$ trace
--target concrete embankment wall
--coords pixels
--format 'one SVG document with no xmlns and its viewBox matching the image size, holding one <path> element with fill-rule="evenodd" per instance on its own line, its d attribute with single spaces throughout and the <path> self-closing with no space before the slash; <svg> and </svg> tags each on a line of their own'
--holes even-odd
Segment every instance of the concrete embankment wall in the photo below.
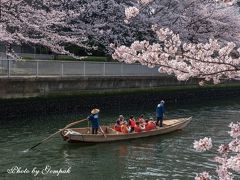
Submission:
<svg viewBox="0 0 240 180">
<path fill-rule="evenodd" d="M 180 82 L 176 80 L 176 78 L 169 76 L 152 76 L 147 77 L 135 76 L 123 77 L 119 76 L 113 77 L 109 77 L 105 76 L 105 77 L 52 77 L 38 77 L 40 78 L 32 77 L 18 77 L 4 78 L 0 78 L 0 98 L 4 99 L 13 98 L 40 97 L 39 96 L 55 95 L 56 94 L 60 95 L 69 94 L 74 94 L 85 91 L 105 91 L 117 89 L 142 88 L 164 87 L 169 86 L 190 85 L 197 84 L 197 80 L 193 80 L 186 82 Z"/>
<path fill-rule="evenodd" d="M 58 114 L 69 114 L 84 115 L 88 114 L 93 105 L 97 105 L 102 111 L 102 113 L 107 112 L 123 113 L 133 109 L 144 113 L 146 109 L 150 109 L 154 111 L 156 105 L 161 99 L 165 100 L 168 107 L 172 104 L 181 106 L 185 104 L 200 103 L 208 104 L 212 100 L 219 100 L 224 99 L 225 101 L 229 99 L 236 101 L 240 99 L 240 84 L 236 82 L 229 84 L 214 86 L 209 86 L 199 87 L 194 81 L 182 84 L 169 77 L 169 79 L 162 80 L 158 77 L 152 77 L 152 79 L 146 79 L 138 77 L 140 80 L 126 79 L 118 82 L 118 77 L 112 78 L 111 83 L 105 82 L 104 78 L 99 78 L 94 77 L 90 78 L 82 78 L 86 81 L 82 82 L 73 78 L 71 81 L 66 79 L 57 79 L 57 81 L 52 79 L 40 79 L 23 81 L 23 79 L 8 80 L 8 82 L 1 80 L 1 81 L 6 83 L 3 91 L 3 83 L 1 83 L 1 95 L 7 94 L 12 97 L 20 97 L 19 93 L 24 97 L 43 95 L 40 97 L 0 99 L 0 120 L 15 119 L 31 117 L 31 116 L 38 117 Z M 102 89 L 110 86 L 111 88 L 104 89 Z M 43 88 L 45 90 L 37 89 L 39 88 Z M 129 87 L 129 89 L 124 88 L 122 87 Z M 147 83 L 149 87 L 145 87 Z"/>
</svg>

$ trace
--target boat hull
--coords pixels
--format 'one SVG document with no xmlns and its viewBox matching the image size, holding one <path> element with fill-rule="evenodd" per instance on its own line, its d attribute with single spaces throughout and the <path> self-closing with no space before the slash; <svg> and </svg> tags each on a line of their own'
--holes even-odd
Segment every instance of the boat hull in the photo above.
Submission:
<svg viewBox="0 0 240 180">
<path fill-rule="evenodd" d="M 98 143 L 109 142 L 126 140 L 133 139 L 148 137 L 153 136 L 170 133 L 175 131 L 180 130 L 187 126 L 191 120 L 193 118 L 189 117 L 191 118 L 182 118 L 171 120 L 165 120 L 164 123 L 164 127 L 159 128 L 148 131 L 144 131 L 139 133 L 137 132 L 129 133 L 125 134 L 125 133 L 118 132 L 114 130 L 108 126 L 102 126 L 104 133 L 97 134 L 90 134 L 90 129 L 88 128 L 76 128 L 66 129 L 65 132 L 61 132 L 61 135 L 63 138 L 65 140 L 72 143 L 80 142 L 89 143 Z"/>
</svg>

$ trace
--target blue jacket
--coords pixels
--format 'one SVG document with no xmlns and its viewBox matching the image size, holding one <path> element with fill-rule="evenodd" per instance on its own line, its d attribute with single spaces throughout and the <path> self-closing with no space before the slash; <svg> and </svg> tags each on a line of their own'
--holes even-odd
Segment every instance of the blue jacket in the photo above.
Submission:
<svg viewBox="0 0 240 180">
<path fill-rule="evenodd" d="M 162 103 L 161 103 L 157 105 L 156 112 L 156 116 L 162 118 L 163 118 L 163 115 L 165 112 L 164 104 Z"/>
<path fill-rule="evenodd" d="M 98 114 L 90 114 L 92 115 L 88 116 L 88 120 L 91 121 L 92 127 L 93 128 L 99 128 L 99 119 Z"/>
</svg>

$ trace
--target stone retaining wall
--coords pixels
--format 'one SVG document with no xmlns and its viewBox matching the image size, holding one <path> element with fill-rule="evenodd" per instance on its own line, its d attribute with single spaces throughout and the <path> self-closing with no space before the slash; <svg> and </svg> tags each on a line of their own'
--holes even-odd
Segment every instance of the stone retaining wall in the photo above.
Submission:
<svg viewBox="0 0 240 180">
<path fill-rule="evenodd" d="M 114 89 L 144 88 L 162 87 L 171 86 L 190 85 L 197 84 L 197 80 L 193 80 L 186 82 L 180 82 L 176 80 L 176 78 L 169 76 L 150 76 L 146 77 L 132 76 L 123 77 L 119 76 L 115 76 L 107 77 L 109 76 L 99 77 L 65 77 L 64 78 L 58 77 L 38 77 L 40 78 L 32 77 L 22 77 L 0 78 L 0 99 L 17 98 L 23 98 L 32 97 L 45 96 L 53 94 L 69 94 L 92 90 L 102 91 Z"/>
<path fill-rule="evenodd" d="M 0 120 L 17 119 L 35 116 L 46 116 L 58 114 L 75 114 L 78 116 L 83 115 L 87 116 L 93 105 L 97 105 L 103 112 L 115 112 L 122 113 L 138 109 L 139 113 L 144 112 L 149 109 L 154 112 L 156 104 L 162 99 L 165 100 L 168 107 L 175 104 L 181 106 L 191 103 L 195 104 L 194 106 L 199 103 L 203 103 L 207 105 L 212 100 L 231 99 L 235 100 L 240 97 L 240 86 L 233 85 L 235 86 L 213 87 L 206 87 L 190 86 L 178 87 L 180 86 L 165 88 L 153 88 L 141 90 L 140 89 L 136 89 L 129 91 L 120 91 L 98 92 L 83 94 L 65 96 L 59 95 L 42 97 L 30 98 L 6 99 L 0 100 Z"/>
</svg>

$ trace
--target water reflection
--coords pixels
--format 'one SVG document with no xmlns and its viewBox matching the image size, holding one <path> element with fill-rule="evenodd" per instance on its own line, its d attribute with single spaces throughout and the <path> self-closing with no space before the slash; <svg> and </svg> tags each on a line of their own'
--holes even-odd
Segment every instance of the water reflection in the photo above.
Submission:
<svg viewBox="0 0 240 180">
<path fill-rule="evenodd" d="M 128 148 L 127 150 L 128 146 L 126 145 L 120 145 L 119 148 L 119 157 L 123 157 L 127 156 L 128 152 Z"/>
</svg>

